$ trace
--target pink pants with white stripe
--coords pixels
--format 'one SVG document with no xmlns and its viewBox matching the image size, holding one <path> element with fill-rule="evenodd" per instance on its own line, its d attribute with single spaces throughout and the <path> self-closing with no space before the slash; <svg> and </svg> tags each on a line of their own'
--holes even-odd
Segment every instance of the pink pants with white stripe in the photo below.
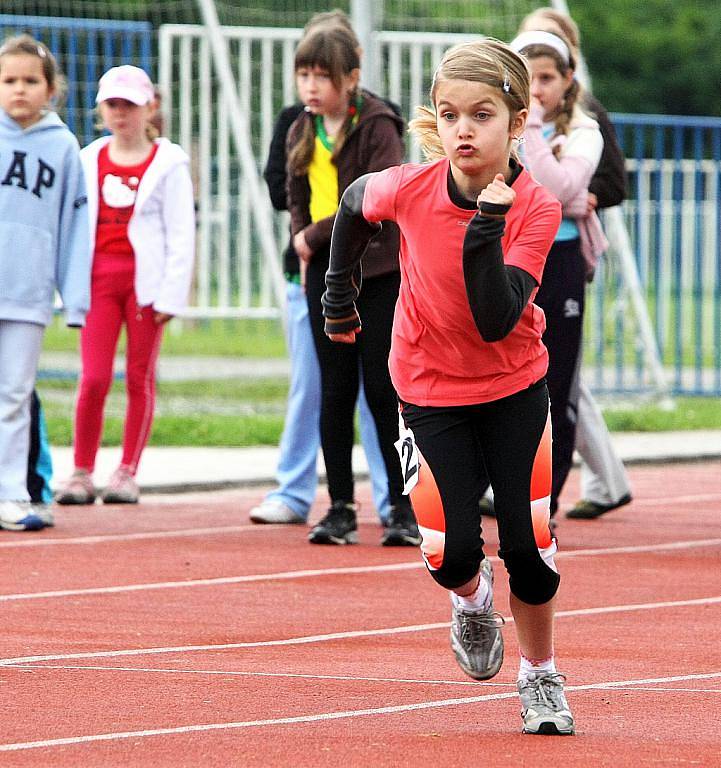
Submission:
<svg viewBox="0 0 721 768">
<path fill-rule="evenodd" d="M 126 328 L 126 378 L 127 406 L 124 426 L 122 464 L 134 474 L 150 434 L 155 407 L 155 369 L 164 326 L 155 323 L 153 308 L 148 306 L 139 309 L 134 290 L 134 271 L 125 264 L 108 266 L 101 272 L 93 271 L 90 309 L 81 336 L 82 369 L 76 406 L 74 445 L 75 466 L 92 472 L 101 438 L 105 400 L 113 379 L 113 365 L 117 344 L 122 326 Z"/>
</svg>

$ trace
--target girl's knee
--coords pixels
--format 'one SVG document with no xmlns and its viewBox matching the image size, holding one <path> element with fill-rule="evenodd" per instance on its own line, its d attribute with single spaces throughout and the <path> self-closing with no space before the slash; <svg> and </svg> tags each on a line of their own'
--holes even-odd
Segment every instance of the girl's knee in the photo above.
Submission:
<svg viewBox="0 0 721 768">
<path fill-rule="evenodd" d="M 541 605 L 552 599 L 558 590 L 560 579 L 559 574 L 547 564 L 537 548 L 522 550 L 503 553 L 502 557 L 509 575 L 509 584 L 512 594 L 520 600 L 531 605 Z"/>
</svg>

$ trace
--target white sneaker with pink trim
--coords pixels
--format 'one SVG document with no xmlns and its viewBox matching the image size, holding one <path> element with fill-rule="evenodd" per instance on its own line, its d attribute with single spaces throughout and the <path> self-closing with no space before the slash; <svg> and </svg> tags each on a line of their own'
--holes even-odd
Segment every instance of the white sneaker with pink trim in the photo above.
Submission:
<svg viewBox="0 0 721 768">
<path fill-rule="evenodd" d="M 94 486 L 92 476 L 87 470 L 81 469 L 75 469 L 72 475 L 60 485 L 54 496 L 54 500 L 57 504 L 64 505 L 85 505 L 94 504 L 96 497 L 96 490 Z"/>
<path fill-rule="evenodd" d="M 101 497 L 103 502 L 107 504 L 137 504 L 139 501 L 139 488 L 133 476 L 126 467 L 120 466 L 112 475 L 107 486 L 103 491 Z"/>
</svg>

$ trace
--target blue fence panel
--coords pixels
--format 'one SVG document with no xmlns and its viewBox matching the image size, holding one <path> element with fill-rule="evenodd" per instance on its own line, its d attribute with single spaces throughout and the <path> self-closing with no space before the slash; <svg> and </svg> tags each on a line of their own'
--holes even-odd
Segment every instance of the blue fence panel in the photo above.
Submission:
<svg viewBox="0 0 721 768">
<path fill-rule="evenodd" d="M 130 63 L 142 67 L 154 78 L 152 52 L 153 26 L 148 22 L 115 21 L 12 15 L 0 15 L 0 31 L 3 37 L 25 32 L 42 41 L 51 49 L 67 79 L 67 91 L 64 101 L 59 107 L 58 111 L 83 146 L 95 137 L 94 101 L 98 79 L 107 68 L 121 64 Z"/>
<path fill-rule="evenodd" d="M 637 267 L 664 364 L 674 394 L 721 395 L 721 118 L 616 114 L 611 115 L 628 162 L 629 198 L 624 204 L 625 217 L 634 250 Z M 594 372 L 592 379 L 597 390 L 611 392 L 644 390 L 645 351 L 639 347 L 637 329 L 628 312 L 623 282 L 616 273 L 595 280 L 589 291 L 589 319 L 584 363 Z M 608 261 L 605 270 L 613 269 L 614 260 Z"/>
</svg>

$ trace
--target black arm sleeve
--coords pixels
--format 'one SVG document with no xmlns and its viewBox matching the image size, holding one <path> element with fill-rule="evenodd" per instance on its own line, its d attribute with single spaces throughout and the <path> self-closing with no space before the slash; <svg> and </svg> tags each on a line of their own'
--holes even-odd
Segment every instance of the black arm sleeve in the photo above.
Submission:
<svg viewBox="0 0 721 768">
<path fill-rule="evenodd" d="M 348 332 L 360 327 L 360 321 L 355 305 L 361 286 L 362 279 L 361 260 L 370 240 L 381 231 L 381 225 L 367 222 L 362 213 L 363 196 L 370 173 L 360 177 L 347 187 L 343 195 L 336 215 L 331 239 L 329 268 L 326 274 L 326 290 L 322 298 L 323 314 L 325 318 L 325 330 L 327 334 Z"/>
<path fill-rule="evenodd" d="M 602 154 L 596 170 L 589 184 L 589 191 L 597 196 L 599 210 L 620 204 L 627 197 L 627 178 L 625 168 L 625 158 L 619 144 L 614 128 L 606 111 L 600 103 L 593 97 L 587 94 L 587 104 L 597 120 L 603 139 L 604 144 Z"/>
<path fill-rule="evenodd" d="M 535 279 L 527 272 L 517 267 L 504 265 L 501 243 L 505 221 L 496 211 L 491 215 L 482 215 L 477 213 L 468 225 L 463 246 L 463 268 L 466 291 L 474 321 L 483 340 L 487 342 L 501 341 L 513 330 L 537 285 Z"/>
<path fill-rule="evenodd" d="M 268 186 L 270 198 L 274 209 L 281 211 L 287 209 L 286 183 L 286 139 L 289 128 L 303 109 L 302 105 L 293 105 L 282 110 L 275 123 L 264 174 L 265 180 Z"/>
</svg>

